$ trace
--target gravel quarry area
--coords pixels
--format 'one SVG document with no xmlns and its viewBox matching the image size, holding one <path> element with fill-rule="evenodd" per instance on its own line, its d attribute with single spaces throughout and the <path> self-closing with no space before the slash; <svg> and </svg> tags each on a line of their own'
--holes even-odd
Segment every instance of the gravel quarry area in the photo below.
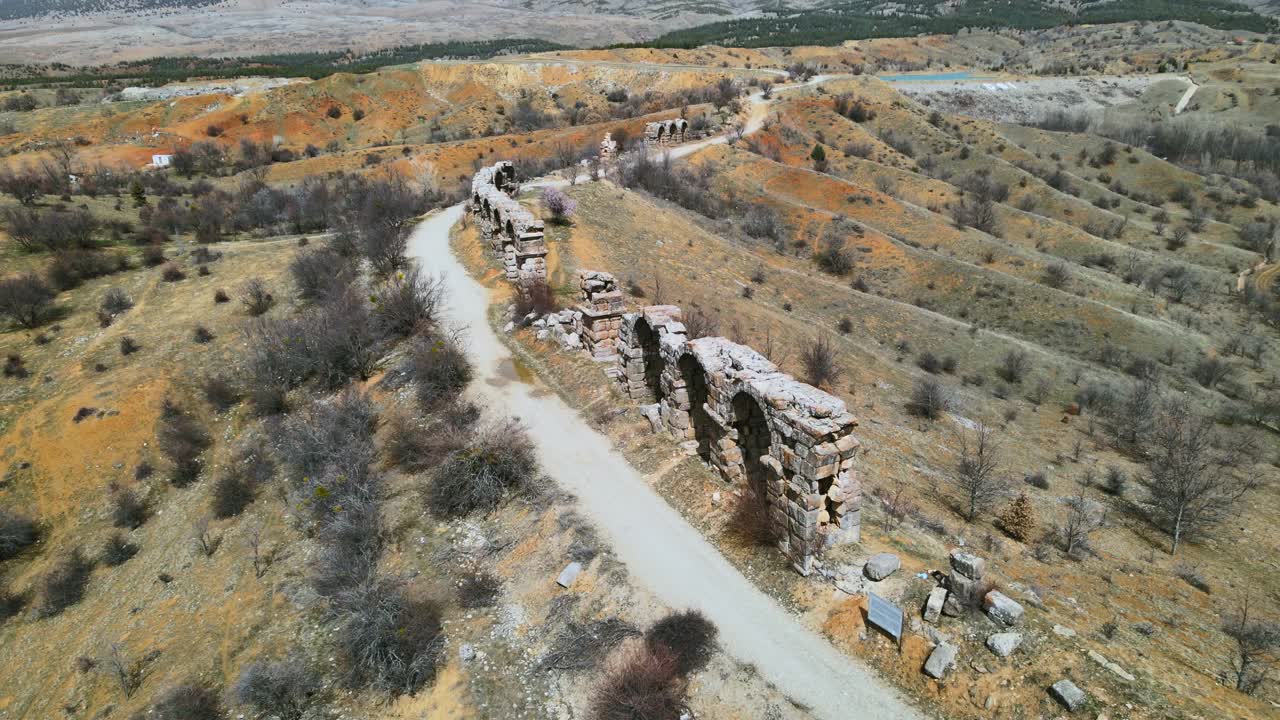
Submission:
<svg viewBox="0 0 1280 720">
<path fill-rule="evenodd" d="M 111 99 L 119 101 L 160 101 L 182 97 L 190 97 L 213 94 L 240 96 L 250 92 L 263 91 L 282 86 L 300 82 L 310 82 L 305 78 L 244 78 L 231 81 L 174 83 L 158 87 L 126 87 Z"/>
<path fill-rule="evenodd" d="M 1191 85 L 1190 81 L 1182 75 L 1165 74 L 1161 75 L 1025 78 L 1003 78 L 993 77 L 958 80 L 895 80 L 893 87 L 916 100 L 940 111 L 1000 122 L 1023 123 L 1037 119 L 1054 110 L 1088 111 L 1104 109 L 1134 102 L 1156 83 L 1176 84 L 1180 91 Z"/>
</svg>

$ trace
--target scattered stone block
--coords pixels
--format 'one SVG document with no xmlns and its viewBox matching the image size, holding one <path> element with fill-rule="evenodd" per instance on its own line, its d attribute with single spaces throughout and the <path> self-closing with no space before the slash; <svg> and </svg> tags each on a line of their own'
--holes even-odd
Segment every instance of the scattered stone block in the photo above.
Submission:
<svg viewBox="0 0 1280 720">
<path fill-rule="evenodd" d="M 873 581 L 881 581 L 897 571 L 901 565 L 899 557 L 891 553 L 878 553 L 870 558 L 864 567 L 864 576 Z"/>
<path fill-rule="evenodd" d="M 1006 626 L 1015 626 L 1021 621 L 1024 611 L 1021 605 L 1002 593 L 993 590 L 984 597 L 983 606 L 988 615 L 993 621 Z"/>
<path fill-rule="evenodd" d="M 562 571 L 556 580 L 557 584 L 566 589 L 572 586 L 582 571 L 582 566 L 580 562 L 575 561 L 569 563 Z"/>
<path fill-rule="evenodd" d="M 1054 634 L 1065 638 L 1074 638 L 1078 634 L 1074 630 L 1068 627 L 1057 624 L 1055 624 L 1052 629 Z"/>
<path fill-rule="evenodd" d="M 1133 682 L 1136 677 L 1116 663 L 1109 660 L 1106 657 L 1095 651 L 1090 649 L 1088 652 L 1090 659 L 1119 677 L 1128 682 Z"/>
<path fill-rule="evenodd" d="M 1070 680 L 1064 679 L 1053 684 L 1050 688 L 1050 694 L 1069 711 L 1074 712 L 1081 708 L 1087 700 L 1087 695 Z"/>
<path fill-rule="evenodd" d="M 936 586 L 930 593 L 926 602 L 923 617 L 925 621 L 932 623 L 937 623 L 943 611 L 948 592 L 947 588 L 940 586 Z"/>
<path fill-rule="evenodd" d="M 977 581 L 984 577 L 986 561 L 971 553 L 956 550 L 950 554 L 950 563 L 952 570 L 961 574 L 972 580 Z"/>
<path fill-rule="evenodd" d="M 1000 657 L 1007 657 L 1015 651 L 1021 644 L 1023 637 L 1020 633 L 1012 632 L 1003 632 L 990 635 L 986 642 L 987 647 L 995 654 Z"/>
<path fill-rule="evenodd" d="M 958 617 L 962 615 L 964 611 L 964 604 L 954 592 L 948 592 L 942 610 L 943 615 L 950 617 Z"/>
<path fill-rule="evenodd" d="M 957 647 L 947 643 L 943 643 L 935 647 L 926 662 L 924 668 L 925 674 L 936 679 L 942 679 L 956 666 Z"/>
</svg>

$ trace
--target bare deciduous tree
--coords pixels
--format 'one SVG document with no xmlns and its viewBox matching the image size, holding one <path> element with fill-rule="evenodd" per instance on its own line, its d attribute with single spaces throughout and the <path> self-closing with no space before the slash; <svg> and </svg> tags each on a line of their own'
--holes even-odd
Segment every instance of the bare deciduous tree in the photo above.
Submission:
<svg viewBox="0 0 1280 720">
<path fill-rule="evenodd" d="M 1238 608 L 1223 624 L 1222 631 L 1236 643 L 1229 660 L 1230 676 L 1237 690 L 1252 695 L 1270 680 L 1271 674 L 1280 663 L 1280 623 L 1270 620 L 1258 618 L 1253 610 L 1250 594 L 1246 594 L 1242 599 Z"/>
<path fill-rule="evenodd" d="M 1176 401 L 1165 407 L 1156 422 L 1153 437 L 1154 447 L 1148 456 L 1151 515 L 1154 523 L 1172 537 L 1171 554 L 1176 554 L 1181 541 L 1209 530 L 1234 511 L 1240 500 L 1258 484 L 1252 474 L 1240 474 L 1228 468 L 1215 448 L 1213 420 L 1193 414 L 1186 401 Z"/>
<path fill-rule="evenodd" d="M 969 523 L 975 521 L 980 513 L 992 507 L 1007 494 L 1007 482 L 999 473 L 999 445 L 993 428 L 979 423 L 972 434 L 961 434 L 960 458 L 957 466 L 954 481 L 961 493 L 963 515 Z"/>
<path fill-rule="evenodd" d="M 1069 557 L 1076 558 L 1090 549 L 1090 535 L 1104 524 L 1105 518 L 1105 510 L 1100 504 L 1086 498 L 1082 489 L 1076 495 L 1063 501 L 1066 511 L 1061 524 L 1056 529 L 1063 550 Z"/>
</svg>

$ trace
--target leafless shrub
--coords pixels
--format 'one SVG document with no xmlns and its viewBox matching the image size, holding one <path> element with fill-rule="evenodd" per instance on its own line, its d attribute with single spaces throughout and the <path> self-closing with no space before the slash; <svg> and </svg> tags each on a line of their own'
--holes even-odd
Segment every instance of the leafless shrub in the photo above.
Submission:
<svg viewBox="0 0 1280 720">
<path fill-rule="evenodd" d="M 247 281 L 243 287 L 241 301 L 249 315 L 255 317 L 265 314 L 275 304 L 275 300 L 264 281 L 260 278 L 255 277 Z"/>
<path fill-rule="evenodd" d="M 199 324 L 194 327 L 192 337 L 193 341 L 198 344 L 206 344 L 212 341 L 216 337 L 206 326 Z"/>
<path fill-rule="evenodd" d="M 314 250 L 298 253 L 289 265 L 289 271 L 301 299 L 309 301 L 321 301 L 346 291 L 355 280 L 357 274 L 354 265 L 349 258 L 328 247 L 321 247 Z"/>
<path fill-rule="evenodd" d="M 996 369 L 996 373 L 1001 379 L 1013 384 L 1020 384 L 1025 376 L 1031 370 L 1031 364 L 1029 356 L 1021 350 L 1011 350 L 1004 355 Z"/>
<path fill-rule="evenodd" d="M 184 411 L 170 399 L 166 399 L 162 405 L 157 431 L 158 448 L 173 463 L 172 483 L 179 487 L 184 487 L 197 479 L 202 467 L 200 456 L 213 442 L 205 430 L 194 417 Z"/>
<path fill-rule="evenodd" d="M 484 428 L 466 447 L 447 458 L 434 473 L 426 494 L 427 505 L 434 513 L 446 517 L 459 517 L 478 511 L 488 512 L 497 508 L 508 496 L 534 494 L 538 470 L 531 440 L 522 426 L 511 420 Z"/>
<path fill-rule="evenodd" d="M 407 589 L 394 582 L 383 580 L 365 584 L 345 593 L 337 601 L 335 609 L 341 619 L 337 634 L 338 656 L 348 684 L 354 687 L 366 687 L 394 694 L 410 694 L 434 680 L 443 644 L 440 605 L 430 599 L 411 597 Z"/>
<path fill-rule="evenodd" d="M 104 543 L 100 556 L 103 563 L 108 566 L 115 567 L 121 565 L 129 560 L 137 554 L 139 550 L 138 546 L 127 539 L 122 533 L 116 532 L 109 536 Z"/>
<path fill-rule="evenodd" d="M 733 502 L 733 506 L 725 528 L 726 533 L 747 544 L 764 547 L 774 547 L 781 539 L 781 533 L 769 515 L 767 503 L 753 489 L 747 488 Z"/>
<path fill-rule="evenodd" d="M 456 336 L 442 334 L 422 338 L 415 343 L 410 353 L 410 372 L 415 384 L 418 401 L 423 410 L 430 411 L 455 401 L 472 379 L 474 370 Z"/>
<path fill-rule="evenodd" d="M 280 720 L 301 720 L 322 686 L 318 675 L 297 659 L 283 659 L 277 661 L 252 663 L 241 672 L 232 689 L 230 694 L 236 704 L 250 706 L 260 713 L 276 717 Z"/>
<path fill-rule="evenodd" d="M 493 573 L 483 572 L 466 575 L 459 583 L 457 590 L 459 604 L 463 607 L 472 609 L 495 606 L 501 591 L 501 582 Z"/>
<path fill-rule="evenodd" d="M 171 262 L 164 267 L 161 274 L 162 279 L 166 282 L 177 282 L 185 279 L 187 274 L 176 264 Z"/>
<path fill-rule="evenodd" d="M 382 447 L 383 455 L 387 462 L 409 472 L 420 472 L 436 466 L 451 453 L 464 447 L 467 433 L 478 416 L 449 405 L 436 415 L 440 417 L 433 422 L 423 421 L 406 412 L 392 413 L 386 422 Z"/>
<path fill-rule="evenodd" d="M 26 606 L 29 600 L 28 594 L 22 593 L 17 593 L 0 584 L 0 623 L 19 614 Z"/>
<path fill-rule="evenodd" d="M 144 662 L 140 660 L 132 660 L 127 656 L 123 647 L 119 644 L 112 644 L 104 661 L 105 669 L 117 683 L 125 699 L 132 697 L 140 687 L 143 679 L 144 669 Z"/>
<path fill-rule="evenodd" d="M 79 547 L 73 549 L 40 581 L 41 595 L 41 603 L 38 613 L 43 617 L 56 616 L 68 608 L 80 602 L 84 595 L 93 567 L 93 562 L 86 557 Z"/>
<path fill-rule="evenodd" d="M 37 526 L 31 519 L 7 510 L 0 509 L 0 561 L 6 560 L 16 556 L 26 548 L 36 542 L 39 537 Z"/>
<path fill-rule="evenodd" d="M 132 308 L 134 304 L 132 300 L 124 291 L 119 288 L 111 288 L 105 294 L 100 306 L 103 312 L 113 315 L 118 315 L 127 311 Z"/>
<path fill-rule="evenodd" d="M 707 665 L 716 649 L 717 627 L 698 610 L 687 610 L 669 614 L 655 623 L 645 634 L 645 640 L 651 652 L 658 653 L 665 649 L 673 654 L 676 662 L 676 673 L 684 677 L 702 669 Z"/>
<path fill-rule="evenodd" d="M 53 303 L 56 293 L 50 286 L 33 273 L 0 279 L 0 315 L 25 328 L 34 328 L 44 323 L 53 316 Z"/>
<path fill-rule="evenodd" d="M 210 527 L 210 518 L 206 516 L 192 522 L 192 539 L 199 550 L 206 558 L 212 557 L 221 545 L 222 536 L 214 534 Z"/>
<path fill-rule="evenodd" d="M 640 632 L 634 625 L 616 618 L 607 618 L 584 624 L 570 623 L 560 632 L 539 664 L 540 669 L 570 671 L 596 669 L 612 649 L 630 637 L 640 636 Z"/>
<path fill-rule="evenodd" d="M 662 720 L 679 716 L 682 708 L 684 684 L 677 674 L 677 661 L 673 653 L 663 650 L 655 652 L 646 645 L 635 648 L 613 666 L 598 687 L 591 704 L 591 716 L 597 720 Z"/>
<path fill-rule="evenodd" d="M 206 686 L 194 683 L 183 683 L 163 691 L 153 705 L 150 712 L 146 717 L 150 720 L 226 720 L 226 715 L 218 693 Z"/>
<path fill-rule="evenodd" d="M 240 402 L 241 394 L 228 378 L 220 374 L 207 376 L 201 384 L 201 390 L 207 402 L 218 412 L 225 412 Z"/>
<path fill-rule="evenodd" d="M 255 487 L 243 473 L 235 470 L 230 470 L 220 475 L 213 484 L 210 505 L 210 510 L 214 517 L 222 519 L 238 516 L 255 498 Z"/>
<path fill-rule="evenodd" d="M 831 387 L 838 381 L 843 371 L 837 360 L 837 350 L 827 337 L 823 336 L 816 339 L 806 347 L 801 356 L 801 360 L 805 373 L 805 381 L 816 387 Z"/>
<path fill-rule="evenodd" d="M 130 336 L 122 336 L 119 342 L 119 348 L 122 356 L 127 356 L 137 352 L 142 349 L 135 339 Z"/>
<path fill-rule="evenodd" d="M 373 294 L 374 308 L 373 318 L 381 336 L 393 338 L 403 338 L 431 329 L 436 321 L 444 293 L 444 286 L 441 278 L 424 276 L 416 264 L 389 277 Z"/>
<path fill-rule="evenodd" d="M 1208 582 L 1197 568 L 1183 564 L 1179 564 L 1174 567 L 1174 574 L 1189 585 L 1207 594 L 1211 593 L 1212 589 Z"/>
<path fill-rule="evenodd" d="M 221 304 L 229 302 L 230 298 L 226 291 L 222 289 L 217 289 L 214 294 L 214 300 L 215 304 Z"/>
<path fill-rule="evenodd" d="M 932 420 L 939 418 L 945 413 L 951 411 L 954 405 L 954 394 L 941 382 L 933 378 L 923 378 L 915 383 L 907 408 L 910 413 L 917 416 Z"/>
</svg>

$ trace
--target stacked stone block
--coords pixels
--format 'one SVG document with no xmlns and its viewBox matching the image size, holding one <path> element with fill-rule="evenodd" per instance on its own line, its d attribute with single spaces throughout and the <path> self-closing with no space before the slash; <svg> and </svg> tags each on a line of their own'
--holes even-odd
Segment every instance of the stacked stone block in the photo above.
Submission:
<svg viewBox="0 0 1280 720">
<path fill-rule="evenodd" d="M 633 400 L 640 403 L 654 403 L 665 393 L 661 385 L 663 380 L 661 347 L 662 337 L 672 335 L 679 344 L 685 341 L 685 329 L 681 321 L 681 309 L 674 305 L 647 306 L 639 312 L 624 314 L 620 319 L 617 342 L 618 370 L 616 374 L 624 393 Z"/>
<path fill-rule="evenodd" d="M 615 361 L 618 356 L 617 347 L 625 305 L 623 295 L 618 289 L 616 280 L 612 274 L 598 271 L 584 270 L 579 272 L 579 303 L 578 308 L 582 318 L 581 336 L 584 344 L 597 361 Z"/>
<path fill-rule="evenodd" d="M 954 617 L 962 614 L 965 608 L 975 604 L 982 594 L 982 582 L 985 572 L 986 561 L 978 556 L 956 549 L 950 556 L 950 573 L 946 582 L 948 593 L 942 609 L 943 614 Z"/>
</svg>

